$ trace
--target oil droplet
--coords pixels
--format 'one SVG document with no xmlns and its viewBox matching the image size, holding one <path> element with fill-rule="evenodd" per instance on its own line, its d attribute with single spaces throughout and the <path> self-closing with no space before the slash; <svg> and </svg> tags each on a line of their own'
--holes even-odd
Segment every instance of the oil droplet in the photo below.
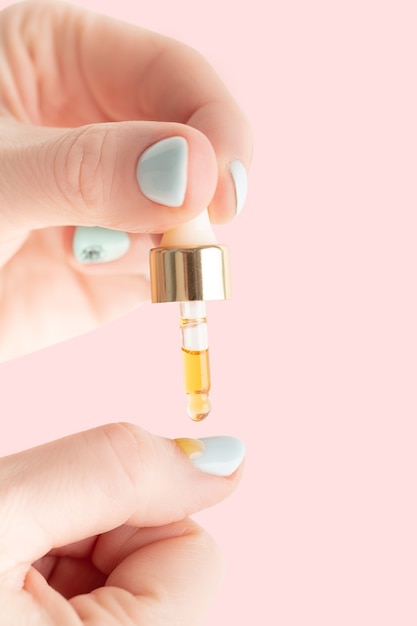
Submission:
<svg viewBox="0 0 417 626">
<path fill-rule="evenodd" d="M 211 406 L 208 394 L 204 393 L 197 393 L 193 394 L 187 394 L 188 401 L 187 406 L 187 413 L 190 418 L 194 421 L 198 422 L 204 420 L 207 416 L 211 410 Z"/>
</svg>

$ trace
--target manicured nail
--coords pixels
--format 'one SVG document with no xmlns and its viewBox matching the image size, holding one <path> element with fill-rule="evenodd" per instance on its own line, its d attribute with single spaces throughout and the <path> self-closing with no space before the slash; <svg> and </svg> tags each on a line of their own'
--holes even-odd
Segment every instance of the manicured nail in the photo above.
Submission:
<svg viewBox="0 0 417 626">
<path fill-rule="evenodd" d="M 122 257 L 129 250 L 130 244 L 130 240 L 129 236 L 126 232 L 98 227 L 88 227 L 80 226 L 76 228 L 73 239 L 73 252 L 76 259 L 80 262 L 86 264 L 103 263 L 113 261 Z"/>
<path fill-rule="evenodd" d="M 149 147 L 139 158 L 137 169 L 137 179 L 142 193 L 149 199 L 160 204 L 172 207 L 178 207 L 183 204 L 185 196 L 187 184 L 188 154 L 188 146 L 186 141 L 183 137 L 175 136 L 160 141 Z"/>
<path fill-rule="evenodd" d="M 244 166 L 240 160 L 233 160 L 229 165 L 230 172 L 233 180 L 235 190 L 236 200 L 236 214 L 239 214 L 241 211 L 247 196 L 248 186 L 248 182 L 246 170 Z"/>
<path fill-rule="evenodd" d="M 198 439 L 180 438 L 174 440 L 184 453 L 189 457 L 191 461 L 197 468 L 206 473 L 224 477 L 229 476 L 239 467 L 242 462 L 245 455 L 245 447 L 241 440 L 230 436 L 218 436 Z"/>
</svg>

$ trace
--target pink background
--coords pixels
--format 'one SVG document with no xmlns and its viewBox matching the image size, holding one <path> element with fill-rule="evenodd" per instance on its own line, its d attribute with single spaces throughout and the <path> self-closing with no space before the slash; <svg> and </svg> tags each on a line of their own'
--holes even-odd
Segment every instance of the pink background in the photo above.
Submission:
<svg viewBox="0 0 417 626">
<path fill-rule="evenodd" d="M 6 453 L 110 421 L 127 419 L 166 436 L 238 435 L 247 443 L 246 474 L 237 492 L 226 502 L 197 516 L 221 545 L 228 561 L 228 575 L 207 626 L 232 624 L 293 626 L 416 625 L 417 516 L 416 511 L 416 232 L 416 46 L 414 2 L 293 0 L 287 2 L 218 0 L 207 3 L 183 0 L 144 3 L 83 0 L 81 4 L 178 38 L 200 50 L 216 68 L 250 117 L 256 138 L 248 201 L 236 222 L 218 229 L 219 239 L 231 246 L 235 296 L 230 303 L 209 303 L 214 408 L 207 422 L 196 426 L 185 418 L 179 353 L 176 307 L 147 305 L 123 319 L 89 335 L 0 366 L 3 427 L 0 452 Z"/>
</svg>

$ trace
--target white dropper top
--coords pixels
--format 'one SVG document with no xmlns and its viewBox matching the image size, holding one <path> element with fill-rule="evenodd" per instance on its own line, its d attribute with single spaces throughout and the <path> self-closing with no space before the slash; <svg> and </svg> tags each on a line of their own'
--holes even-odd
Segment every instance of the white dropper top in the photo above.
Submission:
<svg viewBox="0 0 417 626">
<path fill-rule="evenodd" d="M 176 247 L 192 245 L 196 245 L 216 244 L 217 241 L 211 225 L 207 209 L 194 218 L 179 226 L 164 233 L 159 245 L 162 247 Z"/>
</svg>

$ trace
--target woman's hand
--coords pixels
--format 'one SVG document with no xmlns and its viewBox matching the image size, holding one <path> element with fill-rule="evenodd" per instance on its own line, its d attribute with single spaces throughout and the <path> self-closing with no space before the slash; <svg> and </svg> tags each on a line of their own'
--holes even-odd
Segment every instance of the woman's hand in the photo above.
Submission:
<svg viewBox="0 0 417 626">
<path fill-rule="evenodd" d="M 245 117 L 211 67 L 200 55 L 178 41 L 60 2 L 19 3 L 0 13 L 0 360 L 14 357 L 91 329 L 126 312 L 148 298 L 148 251 L 158 240 L 158 234 L 189 220 L 208 206 L 213 223 L 230 220 L 244 200 L 251 149 L 251 135 Z"/>
<path fill-rule="evenodd" d="M 240 441 L 230 437 L 172 441 L 154 436 L 130 424 L 111 424 L 65 438 L 0 460 L 0 622 L 2 626 L 134 626 L 197 626 L 205 622 L 210 605 L 222 579 L 223 565 L 221 556 L 212 539 L 187 516 L 228 496 L 238 484 L 244 451 Z"/>
</svg>

